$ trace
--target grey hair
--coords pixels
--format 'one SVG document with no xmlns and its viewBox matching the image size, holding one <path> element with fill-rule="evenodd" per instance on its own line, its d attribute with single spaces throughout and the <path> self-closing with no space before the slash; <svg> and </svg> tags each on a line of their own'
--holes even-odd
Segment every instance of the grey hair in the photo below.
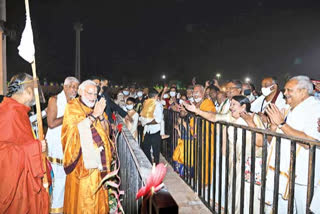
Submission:
<svg viewBox="0 0 320 214">
<path fill-rule="evenodd" d="M 79 86 L 78 93 L 79 95 L 81 90 L 82 91 L 89 85 L 97 86 L 97 85 L 94 81 L 90 80 L 87 80 L 83 81 Z"/>
<path fill-rule="evenodd" d="M 313 92 L 313 85 L 309 77 L 308 76 L 300 75 L 299 76 L 295 76 L 290 79 L 290 80 L 294 80 L 298 81 L 297 87 L 300 89 L 307 89 L 308 94 L 311 95 Z"/>
<path fill-rule="evenodd" d="M 8 85 L 8 91 L 7 95 L 8 97 L 12 97 L 13 94 L 17 94 L 21 93 L 27 88 L 31 86 L 32 86 L 33 82 L 29 82 L 34 78 L 32 76 L 26 73 L 20 73 L 18 74 L 13 76 L 10 81 Z"/>
<path fill-rule="evenodd" d="M 72 82 L 79 83 L 79 80 L 76 78 L 72 76 L 70 76 L 66 78 L 64 82 L 64 85 L 70 85 Z"/>
<path fill-rule="evenodd" d="M 204 92 L 204 88 L 203 85 L 198 84 L 194 86 L 194 88 L 199 87 L 202 92 Z"/>
</svg>

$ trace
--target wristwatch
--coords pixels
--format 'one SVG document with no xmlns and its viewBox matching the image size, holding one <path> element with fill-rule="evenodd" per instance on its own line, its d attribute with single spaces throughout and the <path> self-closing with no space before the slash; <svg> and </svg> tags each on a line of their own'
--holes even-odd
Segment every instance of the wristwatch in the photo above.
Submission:
<svg viewBox="0 0 320 214">
<path fill-rule="evenodd" d="M 278 125 L 278 128 L 281 129 L 286 123 L 286 121 L 284 121 Z"/>
</svg>

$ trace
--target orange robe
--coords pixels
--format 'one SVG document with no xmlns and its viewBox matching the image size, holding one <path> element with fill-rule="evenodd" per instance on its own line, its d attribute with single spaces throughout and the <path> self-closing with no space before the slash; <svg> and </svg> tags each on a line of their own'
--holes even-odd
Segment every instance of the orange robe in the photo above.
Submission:
<svg viewBox="0 0 320 214">
<path fill-rule="evenodd" d="M 21 213 L 44 214 L 48 214 L 49 204 L 49 195 L 43 187 L 42 179 L 45 172 L 43 168 L 41 156 L 41 145 L 39 141 L 34 139 L 31 126 L 28 115 L 31 108 L 17 102 L 11 98 L 4 98 L 4 101 L 0 105 L 0 191 L 0 213 L 8 213 L 17 214 Z"/>
<path fill-rule="evenodd" d="M 100 183 L 102 175 L 99 169 L 86 169 L 84 165 L 81 149 L 80 137 L 77 125 L 86 118 L 86 115 L 91 114 L 93 110 L 81 103 L 79 97 L 69 102 L 66 107 L 63 122 L 61 140 L 64 152 L 63 164 L 67 175 L 65 187 L 64 210 L 64 214 L 79 214 L 83 213 L 94 214 L 104 214 L 109 212 L 108 190 L 103 187 L 94 193 Z M 106 160 L 107 172 L 110 172 L 110 166 L 112 157 L 111 154 L 111 141 L 109 138 L 109 130 L 104 130 L 99 120 L 97 120 L 93 125 L 100 136 L 103 142 Z"/>
<path fill-rule="evenodd" d="M 210 141 L 209 130 L 210 123 L 206 122 L 206 135 L 204 139 L 204 137 L 202 138 L 206 141 L 206 145 L 205 149 L 203 149 L 201 158 L 202 160 L 202 165 L 205 165 L 203 164 L 204 160 L 206 164 L 205 169 L 205 171 L 206 175 L 204 180 L 205 184 L 209 184 L 209 172 L 210 174 L 210 178 L 212 181 L 213 162 L 213 158 L 214 138 L 213 140 L 214 132 L 214 128 L 212 124 L 211 127 L 211 132 L 212 138 Z M 210 99 L 206 99 L 201 103 L 200 108 L 201 111 L 212 112 L 216 112 L 216 109 L 214 104 Z M 209 170 L 209 142 L 211 145 L 211 158 L 210 163 L 211 167 L 210 173 Z M 193 134 L 194 119 L 192 118 L 190 119 L 191 133 Z M 202 178 L 203 180 L 204 172 L 204 167 L 202 166 Z M 202 144 L 202 148 L 204 148 L 204 141 L 201 140 Z M 204 128 L 202 128 L 202 136 L 204 136 Z M 195 126 L 195 135 L 197 132 L 197 126 Z M 204 122 L 203 120 L 202 127 L 204 127 Z"/>
</svg>

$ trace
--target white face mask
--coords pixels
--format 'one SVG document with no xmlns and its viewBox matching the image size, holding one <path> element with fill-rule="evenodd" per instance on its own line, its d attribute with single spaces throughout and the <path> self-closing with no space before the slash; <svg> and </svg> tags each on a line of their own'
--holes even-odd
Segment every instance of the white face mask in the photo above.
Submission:
<svg viewBox="0 0 320 214">
<path fill-rule="evenodd" d="M 267 96 L 271 94 L 272 92 L 271 87 L 274 85 L 267 87 L 263 87 L 262 86 L 261 91 L 264 96 Z"/>
<path fill-rule="evenodd" d="M 190 102 L 194 102 L 194 98 L 192 97 L 190 97 L 189 100 Z"/>
<path fill-rule="evenodd" d="M 126 97 L 127 96 L 129 95 L 129 91 L 123 91 L 123 93 Z"/>
<path fill-rule="evenodd" d="M 126 109 L 128 110 L 132 110 L 133 108 L 133 104 L 129 105 L 126 105 Z"/>
<path fill-rule="evenodd" d="M 164 94 L 163 97 L 165 99 L 169 98 L 169 95 L 168 94 Z"/>
<path fill-rule="evenodd" d="M 86 106 L 90 108 L 94 107 L 95 103 L 96 102 L 91 102 L 85 98 L 86 97 L 81 96 L 81 100 Z"/>
<path fill-rule="evenodd" d="M 181 106 L 184 102 L 184 100 L 180 99 L 179 102 L 179 103 Z"/>
<path fill-rule="evenodd" d="M 176 93 L 177 92 L 171 91 L 170 93 L 170 97 L 175 97 Z"/>
<path fill-rule="evenodd" d="M 142 91 L 138 91 L 137 94 L 138 97 L 142 97 L 143 96 L 143 92 Z"/>
<path fill-rule="evenodd" d="M 201 98 L 198 98 L 194 99 L 196 103 L 198 103 L 203 99 Z"/>
</svg>

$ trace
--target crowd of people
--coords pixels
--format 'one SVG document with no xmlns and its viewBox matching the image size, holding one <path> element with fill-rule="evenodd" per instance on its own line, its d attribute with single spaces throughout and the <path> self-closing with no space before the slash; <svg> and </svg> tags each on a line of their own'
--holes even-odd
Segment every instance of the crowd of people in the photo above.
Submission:
<svg viewBox="0 0 320 214">
<path fill-rule="evenodd" d="M 35 102 L 34 83 L 30 75 L 23 73 L 14 76 L 9 83 L 8 93 L 3 99 L 0 105 L 1 118 L 0 123 L 0 154 L 1 172 L 0 197 L 3 201 L 0 205 L 0 213 L 107 213 L 114 209 L 109 206 L 110 194 L 107 187 L 100 188 L 100 181 L 114 170 L 116 147 L 113 134 L 116 130 L 116 122 L 113 114 L 117 113 L 123 120 L 132 135 L 140 145 L 150 162 L 159 163 L 161 141 L 170 137 L 165 129 L 164 109 L 179 113 L 179 120 L 173 125 L 178 134 L 179 142 L 173 153 L 177 173 L 181 173 L 184 168 L 184 140 L 197 134 L 192 131 L 197 125 L 192 117 L 186 122 L 184 118 L 192 112 L 210 122 L 222 121 L 284 134 L 290 136 L 320 141 L 320 82 L 312 82 L 308 76 L 296 76 L 287 81 L 284 88 L 280 87 L 275 77 L 265 77 L 261 83 L 261 96 L 253 85 L 235 79 L 222 84 L 216 80 L 208 81 L 203 85 L 195 83 L 180 91 L 175 85 L 166 86 L 160 91 L 153 88 L 138 88 L 134 85 L 117 89 L 115 100 L 106 79 L 95 77 L 81 82 L 74 77 L 67 77 L 64 82 L 62 91 L 49 99 L 46 111 L 48 128 L 45 140 L 37 140 L 30 124 L 28 113 Z M 237 146 L 236 172 L 230 171 L 229 182 L 232 182 L 232 173 L 236 173 L 236 214 L 240 208 L 240 166 L 241 152 L 246 152 L 246 167 L 250 169 L 251 143 L 256 145 L 255 188 L 258 193 L 261 182 L 261 161 L 263 138 L 261 134 L 257 134 L 254 143 L 249 132 L 246 136 L 247 151 L 241 151 L 242 130 L 238 129 L 237 142 L 233 141 L 234 129 L 230 127 L 222 131 L 228 135 L 218 137 L 223 138 L 223 147 L 229 146 L 229 164 L 233 164 L 233 142 Z M 296 213 L 305 213 L 308 176 L 309 146 L 303 144 L 297 144 L 294 204 Z M 279 213 L 286 212 L 288 204 L 288 179 L 290 163 L 290 141 L 281 138 L 279 201 Z M 268 156 L 265 213 L 272 213 L 275 163 L 275 138 L 268 138 Z M 315 170 L 315 194 L 311 206 L 312 211 L 316 213 L 320 211 L 316 194 L 320 194 L 320 154 L 317 147 Z M 42 155 L 45 151 L 52 168 L 53 178 L 49 198 L 43 178 L 51 173 L 46 170 Z M 213 163 L 213 146 L 214 142 L 206 130 L 204 161 Z M 212 165 L 206 164 L 206 173 L 205 184 L 214 183 L 207 175 L 212 172 Z M 246 170 L 246 191 L 249 191 L 250 179 L 250 170 Z M 255 194 L 254 202 L 256 211 L 259 206 L 259 194 Z M 245 214 L 248 210 L 249 198 L 245 197 Z M 192 135 L 186 135 L 186 130 L 190 131 Z M 232 188 L 225 194 L 232 194 Z M 225 136 L 229 137 L 227 146 Z M 225 149 L 216 148 L 223 151 L 225 157 Z M 208 151 L 211 143 L 211 152 Z"/>
</svg>

